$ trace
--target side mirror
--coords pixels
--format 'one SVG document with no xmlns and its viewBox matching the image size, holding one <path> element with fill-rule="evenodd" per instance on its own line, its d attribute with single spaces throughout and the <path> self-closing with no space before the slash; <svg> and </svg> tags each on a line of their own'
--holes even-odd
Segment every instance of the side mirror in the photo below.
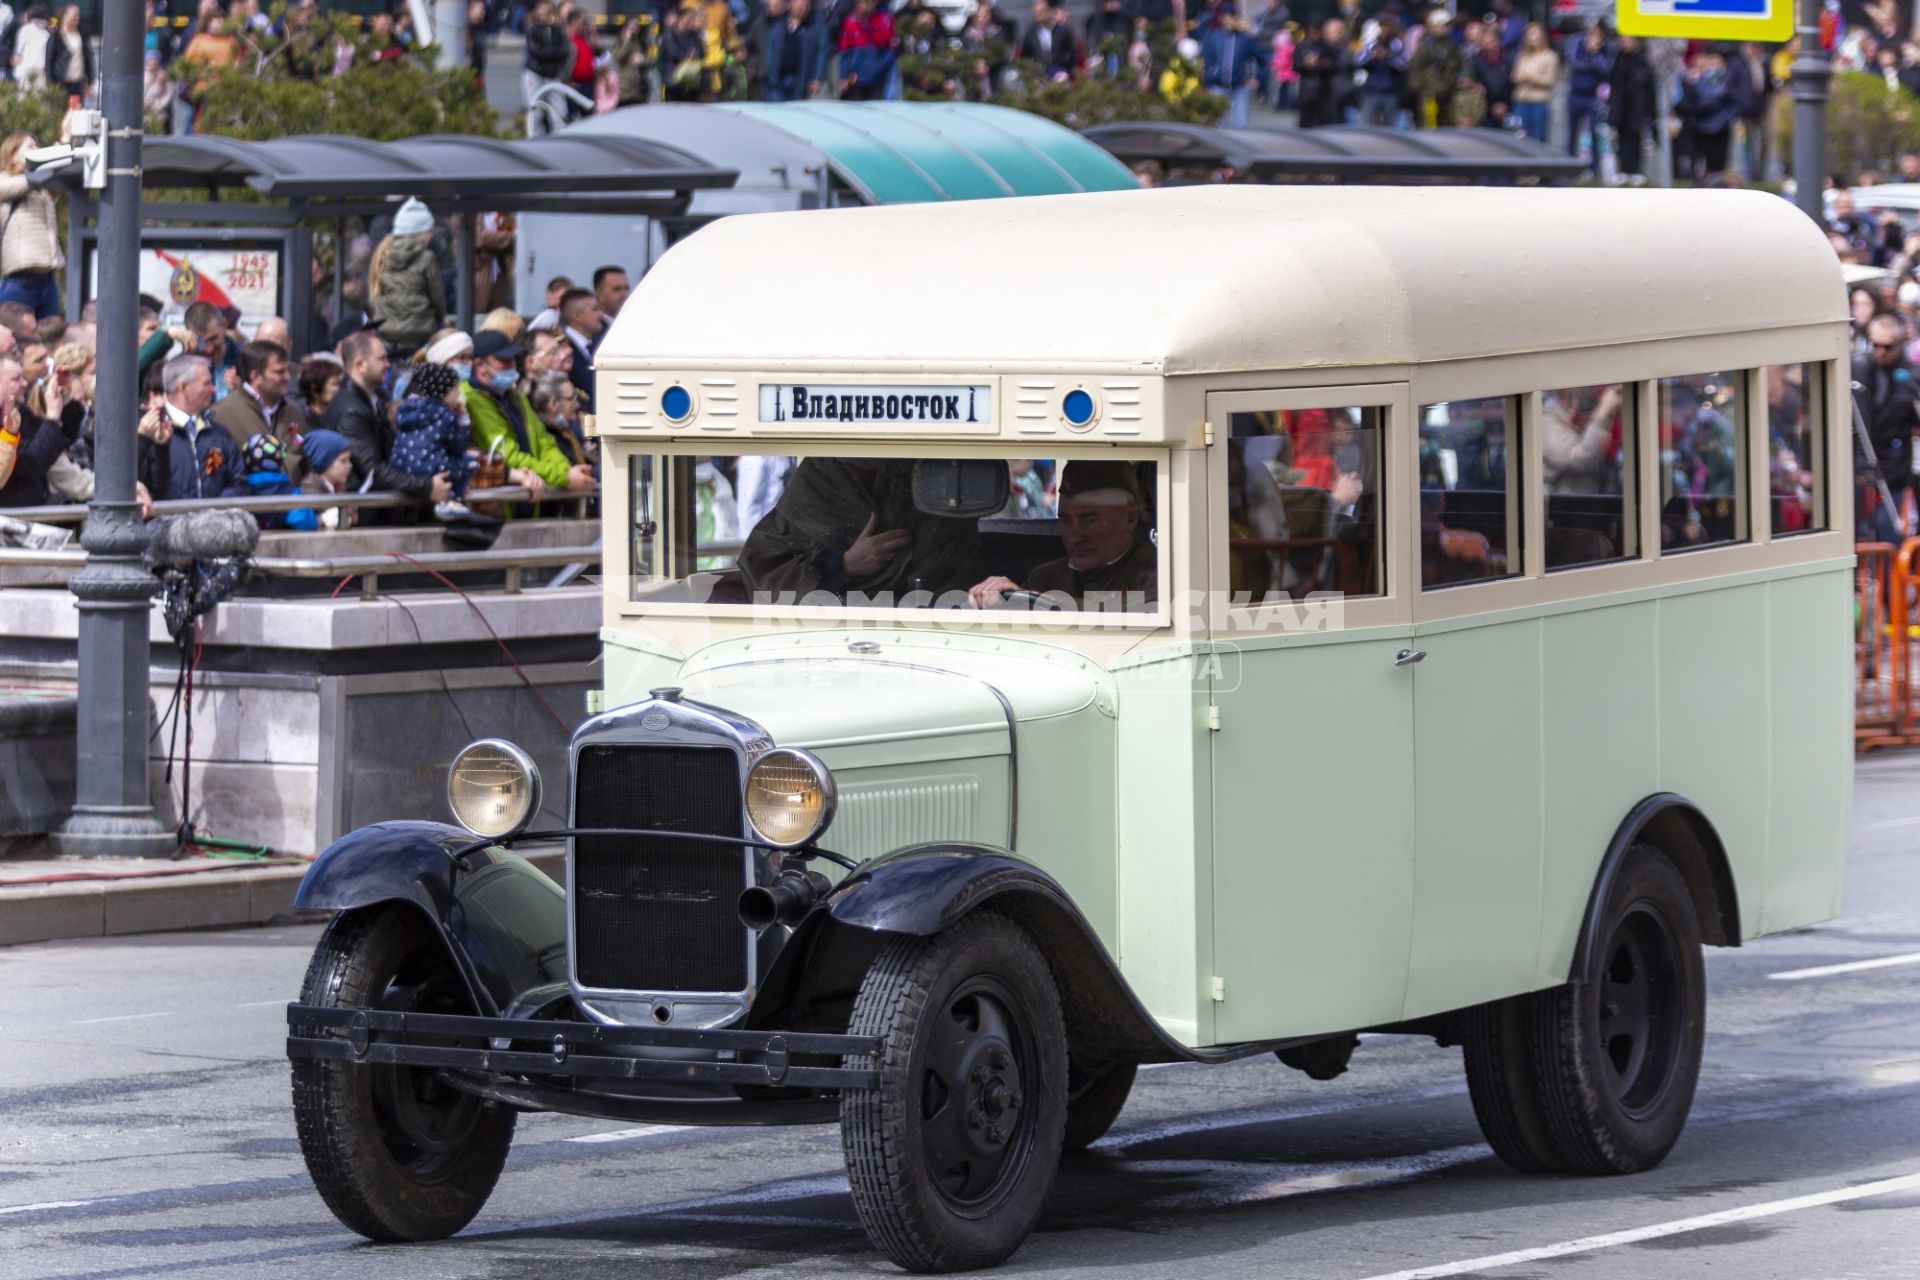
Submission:
<svg viewBox="0 0 1920 1280">
<path fill-rule="evenodd" d="M 940 517 L 976 519 L 998 513 L 1007 503 L 1010 483 L 1009 465 L 1005 460 L 983 459 L 916 460 L 912 473 L 912 495 L 915 508 L 921 513 Z"/>
</svg>

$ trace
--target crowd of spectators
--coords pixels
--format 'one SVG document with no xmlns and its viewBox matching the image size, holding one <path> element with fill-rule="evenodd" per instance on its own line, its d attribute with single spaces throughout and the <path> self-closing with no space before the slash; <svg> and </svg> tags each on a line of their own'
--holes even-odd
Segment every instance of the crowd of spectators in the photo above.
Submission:
<svg viewBox="0 0 1920 1280">
<path fill-rule="evenodd" d="M 499 521 L 532 512 L 543 498 L 592 495 L 598 484 L 598 446 L 583 430 L 592 395 L 587 371 L 595 348 L 629 293 L 627 272 L 611 265 L 596 272 L 589 289 L 562 278 L 552 281 L 549 309 L 529 319 L 502 308 L 489 313 L 471 334 L 450 326 L 436 237 L 443 230 L 424 204 L 406 201 L 369 254 L 368 280 L 312 353 L 296 362 L 288 321 L 266 316 L 241 337 L 238 316 L 200 300 L 170 325 L 161 299 L 141 297 L 137 370 L 143 406 L 138 431 L 139 501 L 312 493 L 392 491 L 418 499 L 418 509 L 356 511 L 351 505 L 261 516 L 267 527 L 339 528 L 360 520 L 438 520 L 477 545 Z M 89 501 L 93 495 L 94 305 L 89 301 L 76 324 L 62 319 L 56 290 L 44 306 L 40 297 L 0 300 L 0 509 Z M 519 486 L 529 493 L 525 504 L 465 502 L 469 489 Z"/>
<path fill-rule="evenodd" d="M 1555 34 L 1509 0 L 1456 9 L 1422 0 L 1388 0 L 1377 8 L 1341 0 L 1335 16 L 1303 26 L 1284 0 L 1102 0 L 1083 23 L 1059 0 L 1034 0 L 1028 12 L 1004 10 L 998 0 L 659 0 L 653 9 L 604 26 L 574 0 L 469 0 L 466 54 L 476 76 L 485 78 L 489 44 L 509 35 L 523 42 L 522 91 L 541 130 L 585 114 L 656 101 L 934 98 L 991 101 L 1047 84 L 1101 81 L 1116 89 L 1176 102 L 1211 95 L 1229 126 L 1246 126 L 1255 100 L 1296 115 L 1303 127 L 1354 122 L 1404 129 L 1481 125 L 1549 140 L 1556 100 L 1564 98 L 1564 145 L 1608 177 L 1639 179 L 1663 114 L 1676 134 L 1678 175 L 1692 178 L 1729 171 L 1750 182 L 1779 176 L 1774 103 L 1785 81 L 1792 48 L 1698 44 L 1657 51 L 1601 25 Z M 151 115 L 191 130 L 200 91 L 212 69 L 278 61 L 295 75 L 336 76 L 356 62 L 395 62 L 417 57 L 423 45 L 406 4 L 367 17 L 354 40 L 323 35 L 318 0 L 298 0 L 264 13 L 260 0 L 204 0 L 184 28 L 156 20 L 149 31 L 146 98 Z M 78 7 L 0 2 L 0 62 L 16 80 L 68 83 L 79 96 L 94 75 L 93 54 L 79 31 Z M 1920 92 L 1920 44 L 1872 26 L 1828 32 L 1839 66 L 1883 70 L 1891 83 Z M 164 0 L 150 0 L 156 18 L 169 8 Z"/>
</svg>

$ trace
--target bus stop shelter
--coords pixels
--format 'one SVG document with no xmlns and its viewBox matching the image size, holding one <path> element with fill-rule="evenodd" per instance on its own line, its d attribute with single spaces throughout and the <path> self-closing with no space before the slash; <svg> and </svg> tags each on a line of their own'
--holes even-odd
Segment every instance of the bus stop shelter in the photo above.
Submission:
<svg viewBox="0 0 1920 1280">
<path fill-rule="evenodd" d="M 162 198 L 143 202 L 143 249 L 174 243 L 260 245 L 280 252 L 280 312 L 292 321 L 311 311 L 311 228 L 316 221 L 333 223 L 337 245 L 345 243 L 348 220 L 390 215 L 407 197 L 419 197 L 438 215 L 454 215 L 455 287 L 451 313 L 464 324 L 472 315 L 476 219 L 482 212 L 521 213 L 563 209 L 641 216 L 683 212 L 695 192 L 730 187 L 738 173 L 663 143 L 637 137 L 568 135 L 509 142 L 476 136 L 427 136 L 386 143 L 341 136 L 297 136 L 268 141 L 246 141 L 208 135 L 154 137 L 143 146 L 142 191 Z M 75 190 L 68 227 L 68 311 L 75 316 L 90 287 L 99 205 Z M 334 315 L 338 316 L 342 272 L 333 271 Z"/>
<path fill-rule="evenodd" d="M 521 311 L 539 309 L 547 280 L 559 274 L 582 280 L 597 266 L 614 263 L 638 277 L 665 248 L 692 227 L 732 213 L 998 198 L 1128 189 L 1139 185 L 1124 164 L 1080 135 L 1046 118 L 994 105 L 959 103 L 810 101 L 781 103 L 663 104 L 631 107 L 586 119 L 556 136 L 637 139 L 673 148 L 740 175 L 733 187 L 695 192 L 685 212 L 643 220 L 542 212 L 522 219 L 515 295 Z"/>
<path fill-rule="evenodd" d="M 1331 126 L 1307 129 L 1235 129 L 1185 124 L 1142 122 L 1093 126 L 1083 134 L 1127 166 L 1151 162 L 1161 167 L 1169 184 L 1203 181 L 1364 183 L 1403 184 L 1423 183 L 1490 184 L 1569 181 L 1586 172 L 1588 165 L 1533 139 L 1490 128 L 1448 128 L 1408 132 L 1369 126 Z"/>
</svg>

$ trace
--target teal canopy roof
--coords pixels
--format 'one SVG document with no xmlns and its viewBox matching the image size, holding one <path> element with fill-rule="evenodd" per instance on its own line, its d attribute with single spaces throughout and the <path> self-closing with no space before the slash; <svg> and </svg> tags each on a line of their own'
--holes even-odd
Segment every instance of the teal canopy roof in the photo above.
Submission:
<svg viewBox="0 0 1920 1280">
<path fill-rule="evenodd" d="M 953 103 L 807 101 L 783 103 L 722 103 L 714 107 L 777 129 L 821 153 L 836 175 L 868 204 L 891 204 L 1130 189 L 1139 185 L 1129 170 L 1105 150 L 1044 117 L 992 105 Z M 721 164 L 725 157 L 708 156 L 708 161 Z"/>
</svg>

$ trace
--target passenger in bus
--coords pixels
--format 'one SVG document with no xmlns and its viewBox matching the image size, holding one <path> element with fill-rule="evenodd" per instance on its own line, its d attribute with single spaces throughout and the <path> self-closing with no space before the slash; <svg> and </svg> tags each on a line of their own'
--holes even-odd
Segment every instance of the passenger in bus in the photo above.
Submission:
<svg viewBox="0 0 1920 1280">
<path fill-rule="evenodd" d="M 1542 400 L 1541 439 L 1544 484 L 1550 493 L 1603 494 L 1619 490 L 1616 428 L 1623 399 L 1619 384 L 1605 386 L 1572 388 L 1544 393 Z"/>
<path fill-rule="evenodd" d="M 978 527 L 976 520 L 931 516 L 917 510 L 912 499 L 913 459 L 817 458 L 804 458 L 789 476 L 775 508 L 752 528 L 738 562 L 748 589 L 759 595 L 823 591 L 844 598 L 851 592 L 871 597 L 922 591 L 937 595 L 965 588 L 980 576 Z"/>
<path fill-rule="evenodd" d="M 973 585 L 968 595 L 975 608 L 994 608 L 1009 592 L 1024 591 L 1039 595 L 1064 594 L 1082 606 L 1090 595 L 1110 595 L 1132 606 L 1136 597 L 1150 604 L 1157 598 L 1157 563 L 1153 546 L 1137 537 L 1143 503 L 1132 463 L 1088 460 L 1071 462 L 1064 467 L 1059 491 L 1058 526 L 1065 556 L 1036 566 L 1021 584 L 996 574 Z"/>
</svg>

